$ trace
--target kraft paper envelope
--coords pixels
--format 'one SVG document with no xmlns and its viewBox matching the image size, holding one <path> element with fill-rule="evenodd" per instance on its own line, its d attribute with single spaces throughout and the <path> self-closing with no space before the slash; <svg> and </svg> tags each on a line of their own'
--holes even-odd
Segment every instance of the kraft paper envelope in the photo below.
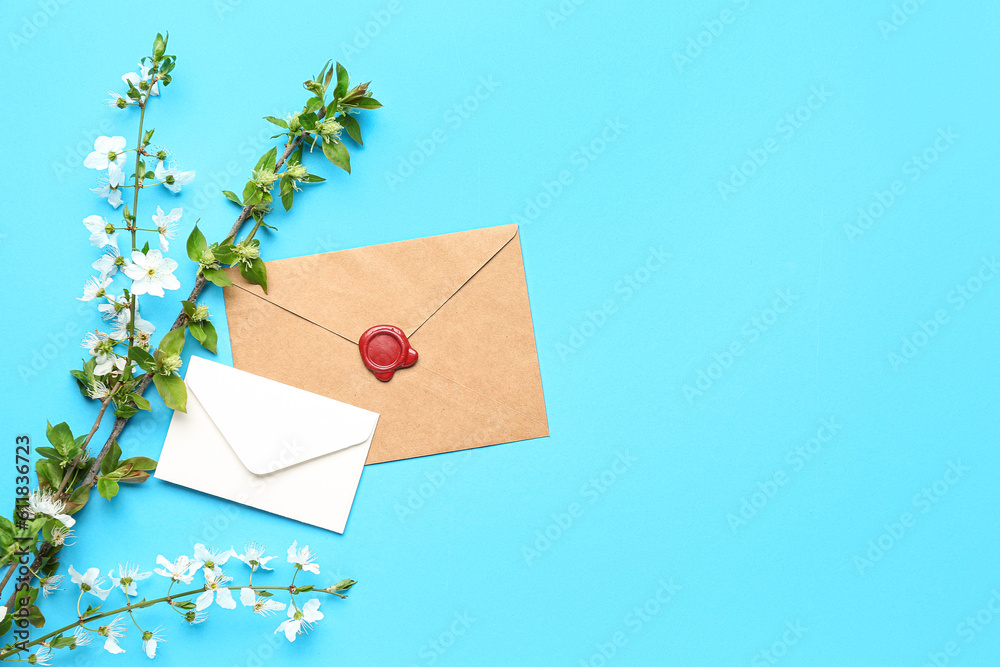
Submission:
<svg viewBox="0 0 1000 667">
<path fill-rule="evenodd" d="M 188 389 L 187 413 L 174 412 L 155 474 L 157 478 L 340 533 L 344 530 L 378 420 L 377 414 L 192 355 L 184 379 Z"/>
<path fill-rule="evenodd" d="M 509 225 L 267 262 L 268 293 L 244 280 L 234 268 L 228 271 L 235 285 L 224 290 L 234 367 L 381 414 L 367 463 L 378 463 L 546 436 L 548 429 L 517 225 Z M 389 382 L 381 382 L 364 366 L 357 343 L 363 332 L 375 325 L 399 326 L 419 355 L 415 366 L 398 370 Z"/>
</svg>

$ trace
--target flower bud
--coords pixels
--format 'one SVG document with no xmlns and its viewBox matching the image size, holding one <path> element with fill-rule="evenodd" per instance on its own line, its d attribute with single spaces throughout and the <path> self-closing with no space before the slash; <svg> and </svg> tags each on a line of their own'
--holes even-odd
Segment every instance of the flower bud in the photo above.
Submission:
<svg viewBox="0 0 1000 667">
<path fill-rule="evenodd" d="M 286 173 L 290 178 L 297 179 L 303 179 L 308 173 L 307 168 L 300 163 L 294 163 L 288 165 L 286 168 Z"/>
<path fill-rule="evenodd" d="M 270 190 L 274 182 L 278 178 L 272 169 L 263 168 L 253 172 L 253 183 L 259 188 L 266 191 Z"/>
<path fill-rule="evenodd" d="M 338 138 L 344 127 L 338 122 L 334 120 L 324 120 L 316 122 L 316 132 L 325 138 L 333 136 Z"/>
<path fill-rule="evenodd" d="M 194 322 L 201 322 L 205 321 L 209 319 L 209 308 L 205 305 L 198 305 L 195 309 L 190 319 Z"/>
<path fill-rule="evenodd" d="M 175 372 L 181 368 L 183 362 L 182 361 L 180 355 L 174 354 L 175 355 L 170 355 L 164 358 L 160 365 L 160 374 L 169 375 Z"/>
</svg>

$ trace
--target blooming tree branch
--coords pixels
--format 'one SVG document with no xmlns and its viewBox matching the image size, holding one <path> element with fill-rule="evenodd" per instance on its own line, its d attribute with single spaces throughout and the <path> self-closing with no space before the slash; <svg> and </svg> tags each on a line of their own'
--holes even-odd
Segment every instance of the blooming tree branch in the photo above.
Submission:
<svg viewBox="0 0 1000 667">
<path fill-rule="evenodd" d="M 47 426 L 46 435 L 52 446 L 36 448 L 38 488 L 29 493 L 27 464 L 18 468 L 18 503 L 12 521 L 0 516 L 0 566 L 10 566 L 0 584 L 0 594 L 16 572 L 16 586 L 0 612 L 0 637 L 12 633 L 14 641 L 0 649 L 0 658 L 47 665 L 53 649 L 81 646 L 92 639 L 87 623 L 125 612 L 138 627 L 133 611 L 166 601 L 190 622 L 204 621 L 203 608 L 214 601 L 225 608 L 236 607 L 230 591 L 239 588 L 241 602 L 258 613 L 278 610 L 267 587 L 252 586 L 253 571 L 269 569 L 259 547 L 248 547 L 245 554 L 230 553 L 251 566 L 250 582 L 244 587 L 226 585 L 232 580 L 219 569 L 229 555 L 211 554 L 196 544 L 194 558 L 168 562 L 161 555 L 156 573 L 174 578 L 170 584 L 193 581 L 181 562 L 204 564 L 204 587 L 149 601 L 132 602 L 137 582 L 151 575 L 129 564 L 121 565 L 110 589 L 96 567 L 79 574 L 71 565 L 68 574 L 81 591 L 104 599 L 115 586 L 125 592 L 127 605 L 111 612 L 97 613 L 100 607 L 78 612 L 79 621 L 28 643 L 27 624 L 42 628 L 46 622 L 37 601 L 60 587 L 59 553 L 73 534 L 74 516 L 88 501 L 92 486 L 107 500 L 118 494 L 121 483 L 144 483 L 157 463 L 140 455 L 124 459 L 117 440 L 131 416 L 153 407 L 143 395 L 151 382 L 168 408 L 185 411 L 187 394 L 179 372 L 186 333 L 214 354 L 218 337 L 206 306 L 196 303 L 207 282 L 223 286 L 232 284 L 222 265 L 236 266 L 246 279 L 267 289 L 267 277 L 257 234 L 271 209 L 275 187 L 285 209 L 290 209 L 301 184 L 324 181 L 302 165 L 303 147 L 319 148 L 330 162 L 350 173 L 350 158 L 341 133 L 361 144 L 357 112 L 381 107 L 363 83 L 350 89 L 346 69 L 327 63 L 317 77 L 302 84 L 312 94 L 303 109 L 284 118 L 264 117 L 284 130 L 282 152 L 273 147 L 258 160 L 241 198 L 226 190 L 225 196 L 242 207 L 226 239 L 209 245 L 195 223 L 187 242 L 187 255 L 199 265 L 195 284 L 175 321 L 154 349 L 151 340 L 156 327 L 140 317 L 138 296 L 158 296 L 181 286 L 174 274 L 178 262 L 164 255 L 177 232 L 184 209 L 156 210 L 150 228 L 138 224 L 139 190 L 161 185 L 174 194 L 193 181 L 196 172 L 179 170 L 166 149 L 151 147 L 154 129 L 145 130 L 147 103 L 171 83 L 176 58 L 165 53 L 167 37 L 157 34 L 151 54 L 141 60 L 138 71 L 121 76 L 128 89 L 124 95 L 113 93 L 108 103 L 120 109 L 139 107 L 137 145 L 128 149 L 125 137 L 99 137 L 83 165 L 107 172 L 94 190 L 123 216 L 119 224 L 95 214 L 83 219 L 92 245 L 103 250 L 80 300 L 99 302 L 98 309 L 113 329 L 88 333 L 81 345 L 91 354 L 82 369 L 71 371 L 85 397 L 102 401 L 88 434 L 75 437 L 66 423 Z M 314 589 L 294 584 L 298 571 L 319 572 L 307 547 L 292 546 L 287 559 L 297 567 L 287 588 L 291 596 L 288 618 L 279 629 L 291 640 L 321 616 L 318 598 L 297 606 L 294 596 Z M 110 435 L 95 456 L 87 449 L 110 406 L 115 416 Z M 122 652 L 116 641 L 124 632 L 118 617 L 98 630 L 110 652 Z M 142 630 L 143 648 L 151 658 L 163 636 L 160 629 Z M 321 591 L 341 597 L 355 582 L 346 580 Z M 138 232 L 157 234 L 159 247 L 140 246 Z M 119 252 L 118 235 L 127 231 L 132 248 Z M 131 282 L 116 293 L 112 287 L 116 274 Z M 134 151 L 134 171 L 126 178 L 124 166 Z M 26 658 L 13 658 L 36 644 L 40 649 Z M 123 201 L 122 190 L 133 188 L 131 207 Z M 235 240 L 250 219 L 255 223 L 239 242 Z M 197 602 L 178 600 L 198 594 Z M 151 170 L 146 160 L 157 161 Z"/>
</svg>

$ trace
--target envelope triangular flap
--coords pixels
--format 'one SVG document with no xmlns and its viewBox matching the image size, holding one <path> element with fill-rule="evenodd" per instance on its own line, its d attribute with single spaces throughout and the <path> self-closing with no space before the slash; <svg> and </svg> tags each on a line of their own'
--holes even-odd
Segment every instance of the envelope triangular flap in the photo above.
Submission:
<svg viewBox="0 0 1000 667">
<path fill-rule="evenodd" d="M 267 262 L 269 291 L 266 295 L 259 287 L 249 284 L 234 270 L 228 271 L 235 284 L 293 313 L 357 342 L 364 331 L 377 324 L 391 324 L 399 327 L 409 335 L 454 294 L 485 264 L 517 234 L 517 224 L 507 225 Z"/>
<path fill-rule="evenodd" d="M 377 421 L 377 414 L 316 394 L 192 355 L 184 383 L 195 395 L 244 466 L 252 473 L 260 475 L 269 473 L 365 442 L 371 435 Z"/>
</svg>

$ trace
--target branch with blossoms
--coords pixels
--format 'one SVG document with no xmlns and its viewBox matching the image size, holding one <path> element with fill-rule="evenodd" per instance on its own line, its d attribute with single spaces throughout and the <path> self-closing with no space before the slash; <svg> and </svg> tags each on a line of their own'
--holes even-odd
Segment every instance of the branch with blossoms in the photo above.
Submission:
<svg viewBox="0 0 1000 667">
<path fill-rule="evenodd" d="M 285 610 L 286 618 L 274 629 L 292 642 L 325 616 L 320 610 L 321 599 L 313 597 L 300 604 L 295 596 L 322 592 L 343 599 L 356 581 L 345 579 L 323 589 L 311 584 L 295 584 L 300 571 L 320 575 L 319 565 L 308 545 L 299 548 L 296 540 L 287 550 L 287 562 L 293 565 L 291 579 L 286 586 L 253 584 L 254 574 L 274 570 L 266 564 L 275 556 L 263 556 L 265 549 L 256 543 L 247 545 L 241 554 L 232 549 L 220 552 L 195 543 L 193 557 L 182 555 L 172 561 L 159 554 L 155 560 L 159 566 L 152 571 L 141 572 L 139 565 L 118 563 L 116 575 L 113 569 L 105 576 L 96 566 L 79 573 L 71 564 L 68 569 L 71 582 L 79 591 L 76 602 L 77 620 L 32 641 L 4 647 L 0 652 L 0 660 L 5 660 L 36 647 L 25 660 L 32 664 L 50 665 L 55 649 L 83 647 L 96 639 L 103 642 L 103 648 L 114 655 L 127 652 L 121 645 L 129 630 L 129 621 L 136 627 L 141 641 L 141 649 L 150 658 L 154 658 L 159 645 L 167 639 L 162 625 L 152 629 L 143 627 L 136 615 L 140 610 L 166 604 L 192 626 L 208 619 L 209 608 L 236 609 L 237 603 L 232 591 L 237 591 L 241 606 L 265 617 Z M 139 584 L 155 573 L 170 581 L 162 597 L 139 599 Z M 249 567 L 247 584 L 231 586 L 233 579 L 222 568 L 231 559 L 237 559 Z M 117 589 L 124 595 L 125 605 L 103 612 L 110 594 Z M 205 584 L 189 590 L 174 592 L 175 584 L 191 585 L 197 576 Z M 96 607 L 91 603 L 82 611 L 81 605 L 88 594 L 101 602 Z M 54 575 L 59 579 L 42 590 L 45 595 L 61 583 L 64 575 Z M 288 593 L 288 603 L 273 599 L 278 592 Z"/>
<path fill-rule="evenodd" d="M 283 147 L 272 148 L 259 159 L 240 198 L 225 190 L 225 196 L 242 207 L 225 241 L 209 245 L 195 223 L 187 242 L 187 255 L 199 265 L 195 284 L 173 324 L 153 349 L 154 325 L 140 317 L 138 296 L 165 296 L 165 290 L 179 290 L 176 261 L 164 256 L 177 234 L 184 209 L 156 210 L 150 227 L 137 221 L 141 189 L 162 186 L 176 195 L 195 178 L 195 171 L 180 171 L 165 148 L 151 145 L 154 130 L 145 128 L 147 106 L 171 81 L 176 58 L 166 54 L 167 37 L 157 34 L 151 54 L 140 61 L 138 72 L 124 74 L 125 94 L 111 93 L 110 105 L 121 109 L 138 108 L 136 147 L 128 148 L 125 137 L 99 137 L 84 166 L 106 172 L 94 191 L 122 214 L 118 223 L 96 214 L 83 219 L 93 245 L 105 251 L 92 267 L 99 273 L 87 281 L 81 301 L 98 301 L 98 310 L 111 330 L 89 332 L 81 345 L 91 355 L 81 369 L 71 371 L 83 395 L 100 402 L 95 421 L 86 434 L 75 436 L 67 422 L 47 426 L 46 435 L 51 447 L 36 448 L 38 488 L 30 489 L 27 464 L 18 467 L 18 499 L 12 521 L 0 515 L 0 567 L 9 566 L 0 584 L 0 594 L 16 573 L 14 589 L 0 611 L 0 637 L 10 634 L 14 640 L 0 649 L 0 658 L 43 664 L 56 648 L 73 648 L 91 639 L 86 624 L 119 613 L 128 613 L 163 601 L 197 619 L 197 602 L 188 610 L 181 598 L 214 591 L 217 599 L 240 587 L 226 586 L 214 568 L 206 568 L 203 587 L 152 601 L 128 602 L 124 608 L 103 614 L 92 608 L 78 614 L 79 622 L 29 643 L 27 625 L 43 628 L 46 622 L 37 600 L 58 589 L 65 575 L 58 574 L 60 553 L 73 535 L 74 515 L 85 506 L 95 485 L 100 495 L 109 500 L 119 493 L 121 484 L 145 482 L 157 463 L 144 455 L 124 458 L 117 439 L 132 416 L 153 406 L 143 395 L 151 382 L 168 408 L 185 411 L 187 392 L 179 373 L 187 331 L 206 349 L 215 354 L 218 337 L 206 306 L 196 302 L 206 284 L 231 285 L 222 265 L 236 266 L 246 279 L 267 289 L 267 276 L 256 236 L 261 228 L 276 229 L 264 221 L 271 209 L 275 189 L 287 211 L 302 184 L 324 181 L 303 166 L 303 146 L 318 147 L 330 162 L 350 173 L 350 157 L 341 135 L 361 144 L 360 126 L 354 114 L 381 106 L 363 84 L 350 88 L 346 69 L 328 62 L 317 77 L 302 84 L 312 94 L 302 109 L 282 119 L 264 117 L 282 129 Z M 320 603 L 297 606 L 293 597 L 284 629 L 290 640 L 307 624 Z M 82 592 L 101 591 L 99 570 L 91 567 L 83 576 L 70 567 L 70 577 Z M 89 446 L 110 407 L 115 417 L 110 433 L 100 450 L 93 454 Z M 120 566 L 116 586 L 124 580 L 126 596 L 133 595 L 129 585 L 142 578 L 128 565 Z M 322 591 L 340 596 L 355 582 L 346 580 Z M 144 646 L 155 652 L 157 631 L 143 631 Z M 270 587 L 252 587 L 253 566 L 247 587 L 266 599 Z M 314 589 L 295 585 L 295 576 L 287 589 L 293 596 Z M 126 253 L 119 249 L 119 234 L 125 232 L 131 243 Z M 248 220 L 254 220 L 253 228 L 237 243 L 236 238 Z M 151 249 L 139 234 L 154 234 L 158 247 Z M 106 637 L 115 632 L 114 620 L 97 632 Z M 37 644 L 40 650 L 26 658 L 13 657 Z M 255 598 L 254 610 L 276 608 Z M 129 284 L 113 288 L 115 277 L 124 277 Z M 131 189 L 131 207 L 124 195 Z"/>
</svg>

